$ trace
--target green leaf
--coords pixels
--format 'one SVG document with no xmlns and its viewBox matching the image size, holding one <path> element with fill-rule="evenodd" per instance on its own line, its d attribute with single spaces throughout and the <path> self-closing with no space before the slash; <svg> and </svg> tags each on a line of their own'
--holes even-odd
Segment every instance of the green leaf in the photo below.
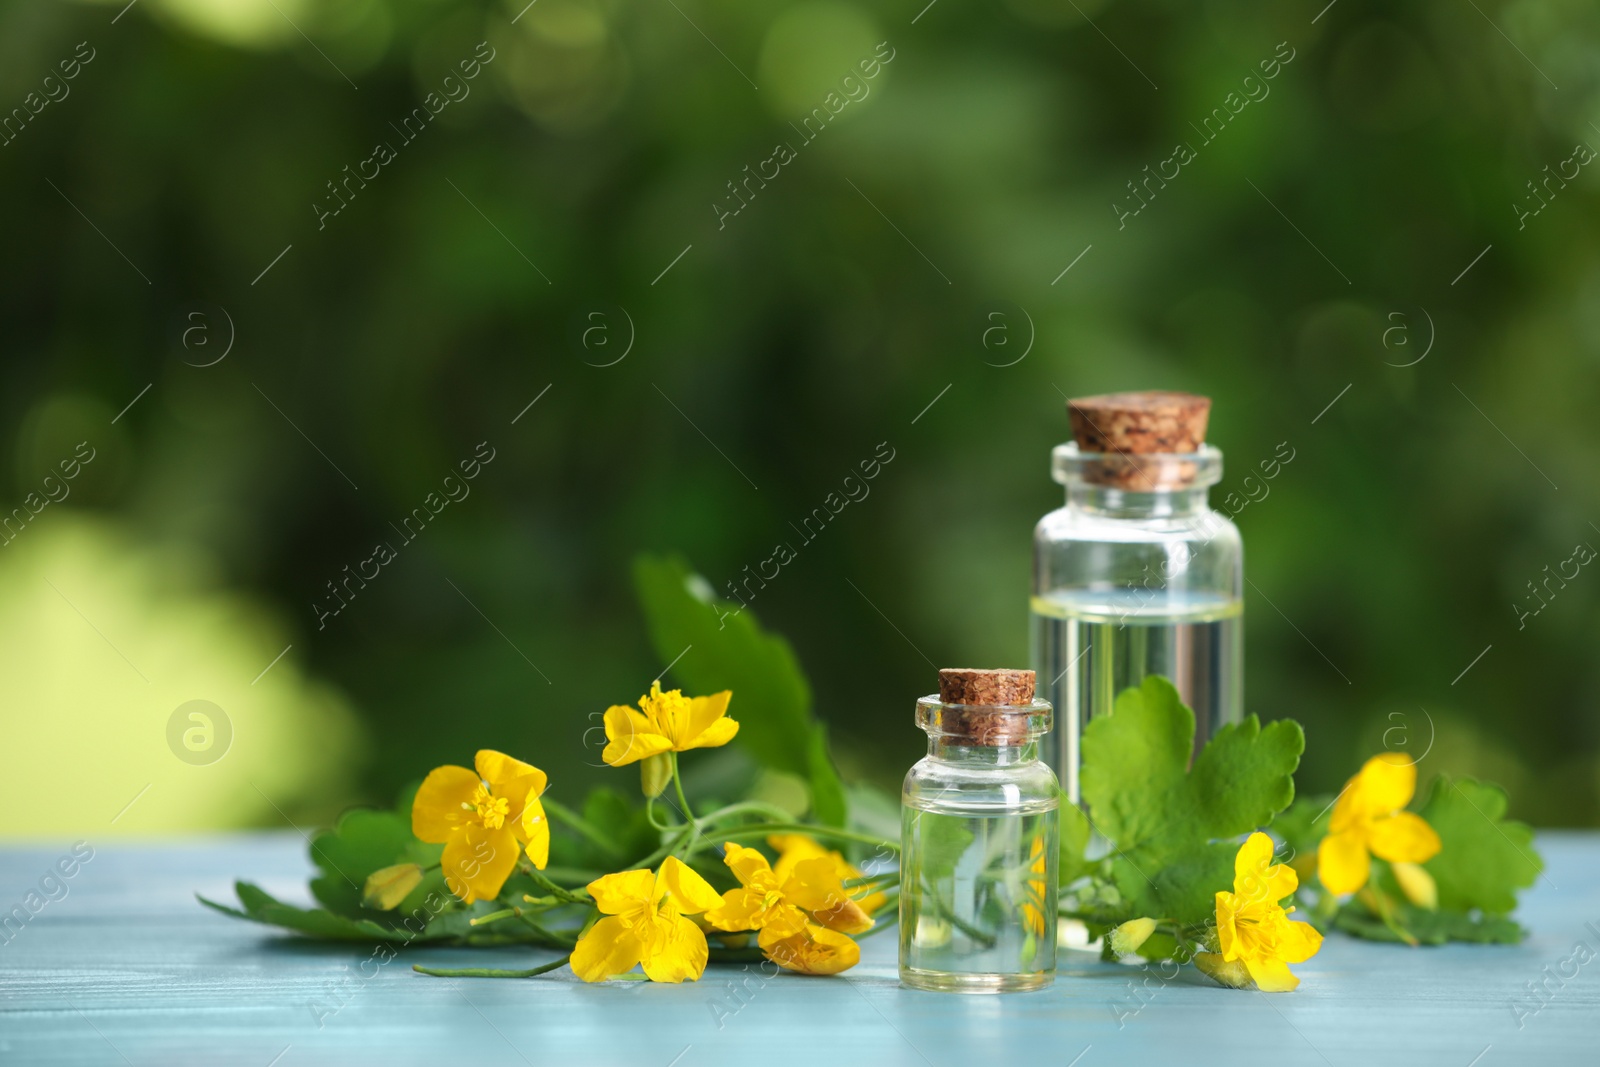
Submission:
<svg viewBox="0 0 1600 1067">
<path fill-rule="evenodd" d="M 659 843 L 659 835 L 650 825 L 643 807 L 634 805 L 621 793 L 608 787 L 596 787 L 586 796 L 582 812 L 584 819 L 596 828 L 626 856 L 631 858 L 643 856 L 656 849 Z M 592 843 L 580 837 L 583 848 L 579 855 L 586 865 L 609 870 L 614 860 Z"/>
<path fill-rule="evenodd" d="M 223 914 L 289 930 L 317 938 L 333 940 L 419 943 L 424 942 L 458 942 L 488 940 L 470 924 L 473 916 L 486 914 L 500 905 L 492 902 L 480 902 L 469 909 L 459 909 L 451 902 L 438 912 L 419 907 L 403 912 L 382 913 L 396 925 L 410 920 L 410 926 L 392 925 L 370 919 L 354 919 L 319 908 L 305 909 L 281 902 L 250 882 L 238 881 L 234 886 L 242 908 L 236 909 L 196 895 L 201 903 Z M 530 928 L 500 923 L 507 933 L 495 935 L 495 941 L 518 942 L 534 940 L 537 936 Z"/>
<path fill-rule="evenodd" d="M 1483 916 L 1476 919 L 1461 911 L 1431 911 L 1400 903 L 1396 909 L 1396 921 L 1422 944 L 1439 945 L 1451 941 L 1479 943 L 1519 944 L 1527 932 L 1517 922 L 1503 916 Z M 1349 934 L 1371 940 L 1397 942 L 1403 940 L 1398 934 L 1363 906 L 1353 902 L 1341 908 L 1334 918 L 1333 927 Z"/>
<path fill-rule="evenodd" d="M 1069 886 L 1080 877 L 1089 873 L 1096 865 L 1085 857 L 1090 835 L 1089 822 L 1082 810 L 1068 799 L 1064 790 L 1059 790 L 1060 818 L 1059 884 L 1063 887 Z"/>
<path fill-rule="evenodd" d="M 816 723 L 807 752 L 812 813 L 818 821 L 828 826 L 843 827 L 847 820 L 849 807 L 843 784 L 829 754 L 825 724 Z"/>
<path fill-rule="evenodd" d="M 673 669 L 690 695 L 706 695 L 726 689 L 734 692 L 728 714 L 740 724 L 737 740 L 766 767 L 804 777 L 811 783 L 814 807 L 822 821 L 841 826 L 844 794 L 826 749 L 825 736 L 811 714 L 811 692 L 791 647 L 783 638 L 764 632 L 750 609 L 716 597 L 708 583 L 679 558 L 643 555 L 634 560 L 634 578 L 653 644 L 662 661 L 676 661 Z"/>
<path fill-rule="evenodd" d="M 1317 848 L 1327 832 L 1334 800 L 1334 796 L 1318 795 L 1314 796 L 1298 796 L 1290 806 L 1275 817 L 1270 826 L 1271 831 L 1282 839 L 1287 848 L 1286 855 L 1278 861 L 1287 863 L 1305 858 L 1314 871 Z"/>
<path fill-rule="evenodd" d="M 911 841 L 907 846 L 920 849 L 922 873 L 930 880 L 937 881 L 951 876 L 962 856 L 975 840 L 974 834 L 966 827 L 960 817 L 937 815 L 930 812 L 916 810 L 911 813 Z"/>
<path fill-rule="evenodd" d="M 320 832 L 313 839 L 310 852 L 312 861 L 322 873 L 310 882 L 311 894 L 331 912 L 353 918 L 367 917 L 373 913 L 362 905 L 362 887 L 371 873 L 399 862 L 411 861 L 425 867 L 437 865 L 443 846 L 423 844 L 412 835 L 409 816 L 402 816 L 391 810 L 355 809 L 343 813 L 333 829 Z M 415 889 L 401 907 L 406 907 L 417 894 Z"/>
<path fill-rule="evenodd" d="M 1440 911 L 1468 912 L 1477 909 L 1490 916 L 1506 916 L 1516 908 L 1516 890 L 1531 886 L 1544 866 L 1533 844 L 1533 830 L 1524 823 L 1504 819 L 1508 797 L 1500 787 L 1466 778 L 1452 779 L 1442 775 L 1434 783 L 1428 800 L 1419 813 L 1439 835 L 1442 846 L 1440 853 L 1424 865 L 1437 883 Z"/>
<path fill-rule="evenodd" d="M 198 896 L 200 902 L 225 914 L 287 929 L 319 938 L 338 940 L 379 941 L 403 940 L 405 936 L 391 927 L 369 919 L 352 919 L 321 909 L 303 909 L 280 902 L 251 883 L 240 881 L 234 884 L 243 910 L 233 909 Z M 420 939 L 427 939 L 425 933 Z"/>
<path fill-rule="evenodd" d="M 1279 720 L 1262 727 L 1255 715 L 1219 730 L 1189 767 L 1195 733 L 1195 718 L 1167 679 L 1153 675 L 1117 696 L 1110 715 L 1091 721 L 1083 735 L 1082 794 L 1095 827 L 1112 842 L 1111 873 L 1129 908 L 1129 916 L 1160 916 L 1184 923 L 1203 922 L 1214 912 L 1214 892 L 1231 887 L 1234 844 L 1223 841 L 1268 825 L 1294 798 L 1293 774 L 1305 745 L 1303 731 L 1293 720 Z"/>
</svg>

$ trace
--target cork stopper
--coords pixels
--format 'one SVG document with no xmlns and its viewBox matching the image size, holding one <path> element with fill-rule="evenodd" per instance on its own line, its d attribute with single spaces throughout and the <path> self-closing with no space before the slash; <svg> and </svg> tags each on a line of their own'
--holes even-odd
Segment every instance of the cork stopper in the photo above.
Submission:
<svg viewBox="0 0 1600 1067">
<path fill-rule="evenodd" d="M 1110 394 L 1068 400 L 1069 417 L 1075 440 L 1082 451 L 1119 454 L 1188 453 L 1197 451 L 1204 441 L 1211 401 L 1206 397 L 1179 392 L 1148 391 Z"/>
<path fill-rule="evenodd" d="M 1075 398 L 1068 401 L 1069 420 L 1079 451 L 1103 457 L 1084 469 L 1087 481 L 1129 491 L 1181 488 L 1192 483 L 1197 470 L 1195 464 L 1169 457 L 1197 452 L 1203 447 L 1211 401 L 1208 397 L 1176 392 L 1144 391 Z"/>
<path fill-rule="evenodd" d="M 997 669 L 940 669 L 939 674 L 939 700 L 945 704 L 962 706 L 948 711 L 943 722 L 954 744 L 992 747 L 1025 744 L 1030 738 L 1030 717 L 1037 714 L 1034 704 L 1035 672 L 1031 670 Z"/>
<path fill-rule="evenodd" d="M 939 670 L 939 698 L 946 703 L 990 707 L 1009 705 L 1030 705 L 1034 699 L 1035 687 L 1035 672 L 1031 670 L 997 669 L 957 669 Z"/>
</svg>

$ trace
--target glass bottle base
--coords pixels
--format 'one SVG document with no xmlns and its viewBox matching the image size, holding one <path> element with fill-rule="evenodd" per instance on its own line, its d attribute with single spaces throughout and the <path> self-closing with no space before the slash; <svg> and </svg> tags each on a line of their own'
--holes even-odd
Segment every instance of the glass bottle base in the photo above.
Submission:
<svg viewBox="0 0 1600 1067">
<path fill-rule="evenodd" d="M 958 973 L 901 967 L 899 972 L 901 983 L 911 988 L 940 992 L 973 993 L 997 993 L 1033 991 L 1047 987 L 1053 982 L 1054 972 L 1014 973 Z"/>
</svg>

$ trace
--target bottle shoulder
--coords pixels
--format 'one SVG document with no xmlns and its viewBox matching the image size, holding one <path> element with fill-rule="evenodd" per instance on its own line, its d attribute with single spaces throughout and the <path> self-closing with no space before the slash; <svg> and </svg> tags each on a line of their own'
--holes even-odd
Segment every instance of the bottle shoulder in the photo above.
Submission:
<svg viewBox="0 0 1600 1067">
<path fill-rule="evenodd" d="M 914 807 L 938 806 L 977 803 L 986 807 L 1003 806 L 1034 807 L 1055 802 L 1059 795 L 1059 784 L 1054 772 L 1040 759 L 1015 764 L 978 766 L 926 757 L 908 771 L 903 784 L 903 802 Z"/>
<path fill-rule="evenodd" d="M 1224 548 L 1243 545 L 1239 529 L 1225 514 L 1209 508 L 1178 516 L 1133 519 L 1102 514 L 1064 505 L 1042 516 L 1035 525 L 1034 538 L 1036 545 L 1080 542 L 1093 543 L 1168 543 L 1181 542 Z"/>
</svg>

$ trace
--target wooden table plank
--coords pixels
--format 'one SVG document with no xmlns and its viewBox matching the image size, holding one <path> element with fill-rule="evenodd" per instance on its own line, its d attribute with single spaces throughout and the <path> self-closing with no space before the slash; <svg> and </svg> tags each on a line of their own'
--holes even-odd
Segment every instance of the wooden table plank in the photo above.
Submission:
<svg viewBox="0 0 1600 1067">
<path fill-rule="evenodd" d="M 413 974 L 410 964 L 525 966 L 551 956 L 527 949 L 484 951 L 413 946 L 385 967 L 368 960 L 369 947 L 318 944 L 216 915 L 194 903 L 194 892 L 231 900 L 231 878 L 242 875 L 287 900 L 305 900 L 305 843 L 294 835 L 241 835 L 170 843 L 101 847 L 37 914 L 0 932 L 0 1064 L 217 1064 L 287 1067 L 333 1063 L 641 1065 L 645 1067 L 867 1063 L 956 1067 L 1003 1062 L 1090 1066 L 1120 1063 L 1391 1065 L 1595 1064 L 1600 1054 L 1600 834 L 1546 833 L 1539 838 L 1550 868 L 1525 901 L 1522 918 L 1534 933 L 1524 945 L 1410 949 L 1331 936 L 1316 960 L 1296 968 L 1304 979 L 1300 992 L 1278 996 L 1222 990 L 1188 970 L 1173 979 L 1067 952 L 1056 985 L 1046 992 L 999 997 L 941 995 L 899 989 L 891 937 L 868 939 L 862 964 L 844 979 L 764 978 L 754 967 L 714 966 L 697 984 L 584 986 L 565 972 L 529 981 L 439 980 Z M 21 905 L 68 849 L 14 846 L 0 852 L 0 910 Z M 1579 942 L 1597 957 L 1580 966 L 1570 961 Z M 1542 982 L 1550 991 L 1537 1000 L 1527 987 Z M 1538 1012 L 1518 1018 L 1513 1001 Z"/>
</svg>

